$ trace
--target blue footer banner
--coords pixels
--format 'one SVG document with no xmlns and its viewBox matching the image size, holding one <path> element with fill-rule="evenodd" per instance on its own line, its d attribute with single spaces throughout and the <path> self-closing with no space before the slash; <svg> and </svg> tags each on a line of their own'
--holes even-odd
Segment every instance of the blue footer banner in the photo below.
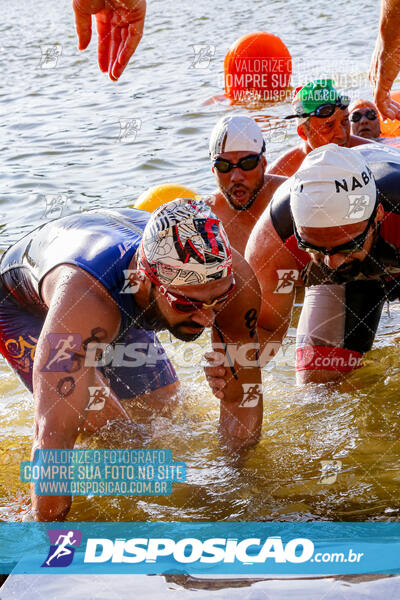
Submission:
<svg viewBox="0 0 400 600">
<path fill-rule="evenodd" d="M 239 522 L 195 523 L 72 523 L 0 523 L 0 573 L 26 573 L 163 574 L 284 574 L 308 574 L 317 575 L 335 574 L 400 573 L 400 523 L 281 523 Z"/>
</svg>

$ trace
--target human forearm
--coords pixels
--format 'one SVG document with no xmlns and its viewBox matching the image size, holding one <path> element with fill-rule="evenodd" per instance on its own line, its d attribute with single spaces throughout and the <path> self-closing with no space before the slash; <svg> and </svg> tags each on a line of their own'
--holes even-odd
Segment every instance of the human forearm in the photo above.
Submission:
<svg viewBox="0 0 400 600">
<path fill-rule="evenodd" d="M 221 400 L 219 430 L 223 440 L 230 448 L 235 449 L 250 446 L 257 442 L 260 434 L 263 414 L 263 405 L 261 375 L 258 357 L 258 344 L 256 334 L 252 340 L 247 331 L 242 340 L 238 337 L 235 343 L 227 343 L 218 326 L 213 331 L 213 350 L 218 352 L 226 373 L 224 390 Z M 233 339 L 230 335 L 227 339 Z"/>
<path fill-rule="evenodd" d="M 400 68 L 400 0 L 387 0 L 386 2 L 382 1 L 379 27 L 379 31 L 371 61 L 369 73 L 369 77 L 373 87 L 374 95 L 374 100 L 379 110 L 384 117 L 392 119 L 400 119 L 400 105 L 391 98 L 390 93 L 391 88 Z"/>
<path fill-rule="evenodd" d="M 31 459 L 34 460 L 36 450 L 53 449 L 72 449 L 85 421 L 89 397 L 89 388 L 95 385 L 95 368 L 84 368 L 84 358 L 81 354 L 82 350 L 76 352 L 66 351 L 65 355 L 67 359 L 58 366 L 57 361 L 53 359 L 52 347 L 47 341 L 50 335 L 56 335 L 63 339 L 64 335 L 55 334 L 41 335 L 36 351 L 33 374 L 33 384 L 35 407 L 35 425 Z M 71 496 L 48 496 L 36 494 L 35 486 L 31 485 L 32 510 L 37 521 L 50 521 L 63 520 L 68 512 L 71 504 Z"/>
<path fill-rule="evenodd" d="M 381 9 L 379 27 L 379 31 L 384 47 L 391 47 L 396 41 L 400 39 L 400 0 L 383 0 L 381 4 Z"/>
</svg>

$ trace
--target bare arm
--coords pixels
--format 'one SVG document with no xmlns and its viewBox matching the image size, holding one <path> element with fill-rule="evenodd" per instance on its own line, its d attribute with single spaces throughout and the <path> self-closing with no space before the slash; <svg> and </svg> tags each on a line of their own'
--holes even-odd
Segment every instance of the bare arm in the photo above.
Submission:
<svg viewBox="0 0 400 600">
<path fill-rule="evenodd" d="M 226 305 L 222 311 L 218 313 L 212 333 L 213 347 L 219 353 L 226 343 L 225 361 L 226 383 L 220 406 L 220 432 L 223 438 L 231 447 L 238 448 L 249 446 L 257 442 L 261 430 L 263 411 L 261 379 L 261 372 L 258 361 L 257 344 L 257 321 L 260 304 L 260 290 L 254 274 L 249 266 L 240 254 L 233 250 L 233 262 L 237 292 L 232 299 L 227 301 Z"/>
<path fill-rule="evenodd" d="M 297 171 L 305 157 L 305 154 L 302 148 L 297 146 L 276 159 L 271 165 L 267 166 L 266 173 L 289 177 L 293 175 Z"/>
<path fill-rule="evenodd" d="M 379 31 L 371 61 L 369 73 L 369 77 L 373 87 L 374 95 L 374 100 L 379 110 L 384 117 L 392 119 L 400 119 L 400 105 L 390 98 L 390 91 L 400 69 L 400 0 L 381 0 L 381 10 L 379 26 Z"/>
<path fill-rule="evenodd" d="M 263 367 L 278 351 L 289 326 L 295 292 L 293 283 L 299 280 L 298 265 L 289 250 L 285 247 L 270 221 L 269 208 L 267 208 L 253 229 L 246 248 L 245 256 L 258 280 L 262 295 L 260 311 L 258 318 L 258 340 L 260 349 L 259 356 L 260 366 Z M 220 399 L 224 399 L 226 391 L 227 369 L 221 364 L 212 364 L 214 356 L 206 355 L 210 365 L 205 368 L 207 378 L 215 396 Z"/>
<path fill-rule="evenodd" d="M 245 256 L 256 275 L 261 288 L 262 297 L 260 313 L 258 324 L 258 333 L 261 351 L 260 359 L 262 367 L 276 354 L 286 333 L 290 323 L 292 307 L 294 302 L 295 288 L 292 282 L 300 280 L 296 261 L 290 252 L 284 245 L 274 228 L 267 209 L 256 224 L 250 236 L 246 249 Z"/>
<path fill-rule="evenodd" d="M 85 367 L 85 354 L 87 346 L 90 342 L 99 341 L 107 343 L 113 340 L 119 329 L 120 317 L 118 308 L 103 287 L 87 273 L 76 267 L 63 266 L 57 269 L 57 276 L 50 274 L 45 279 L 42 290 L 42 296 L 49 309 L 37 346 L 33 374 L 33 386 L 35 406 L 35 426 L 32 459 L 35 450 L 53 448 L 72 449 L 78 435 L 85 423 L 90 395 L 88 387 L 98 385 L 94 367 Z M 58 520 L 64 519 L 71 505 L 71 496 L 37 496 L 32 485 L 31 491 L 32 509 L 36 519 L 41 521 Z M 66 350 L 60 360 L 57 359 L 57 350 L 62 349 L 63 345 Z"/>
</svg>

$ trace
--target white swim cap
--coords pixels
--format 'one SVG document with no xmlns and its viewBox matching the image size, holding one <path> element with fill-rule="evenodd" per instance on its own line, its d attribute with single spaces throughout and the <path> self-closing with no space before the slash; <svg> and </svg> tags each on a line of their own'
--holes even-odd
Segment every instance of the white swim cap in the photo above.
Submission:
<svg viewBox="0 0 400 600">
<path fill-rule="evenodd" d="M 348 225 L 366 220 L 370 217 L 376 205 L 377 192 L 373 174 L 362 156 L 354 150 L 331 143 L 314 150 L 307 155 L 298 171 L 291 179 L 290 204 L 293 217 L 297 227 L 314 227 L 318 228 Z"/>
<path fill-rule="evenodd" d="M 231 246 L 221 222 L 204 201 L 191 199 L 177 199 L 161 206 L 153 212 L 144 230 L 139 250 L 138 268 L 157 284 L 178 286 L 203 284 L 223 278 L 230 274 L 232 270 Z"/>
<path fill-rule="evenodd" d="M 245 116 L 225 116 L 218 121 L 212 132 L 209 147 L 209 152 L 212 159 L 219 154 L 226 152 L 237 151 L 245 151 L 259 153 L 265 150 L 265 142 L 261 130 L 257 124 L 252 118 Z"/>
</svg>

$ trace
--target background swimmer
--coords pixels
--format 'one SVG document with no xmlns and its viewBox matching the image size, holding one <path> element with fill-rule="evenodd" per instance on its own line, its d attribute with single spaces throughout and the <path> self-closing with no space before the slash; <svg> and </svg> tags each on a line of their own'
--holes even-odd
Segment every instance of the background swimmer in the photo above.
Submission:
<svg viewBox="0 0 400 600">
<path fill-rule="evenodd" d="M 363 99 L 357 99 L 349 105 L 349 115 L 351 126 L 351 134 L 372 140 L 378 140 L 381 134 L 380 123 L 378 116 L 378 110 L 376 106 L 373 102 Z"/>
<path fill-rule="evenodd" d="M 219 190 L 205 200 L 222 222 L 233 247 L 243 255 L 249 235 L 256 222 L 268 204 L 278 186 L 284 182 L 285 178 L 273 175 L 265 175 L 266 162 L 265 151 L 265 143 L 261 130 L 253 118 L 245 116 L 226 116 L 219 121 L 214 128 L 210 139 L 209 152 L 212 163 L 212 168 Z"/>
<path fill-rule="evenodd" d="M 257 359 L 257 334 L 255 329 L 260 301 L 257 280 L 243 257 L 233 251 L 221 224 L 206 204 L 200 201 L 180 199 L 165 205 L 152 214 L 134 209 L 93 211 L 54 220 L 23 238 L 2 256 L 0 278 L 0 350 L 34 395 L 35 421 L 32 460 L 36 449 L 56 448 L 72 449 L 88 417 L 91 390 L 101 389 L 106 410 L 98 412 L 97 426 L 117 417 L 138 422 L 142 413 L 162 414 L 173 405 L 177 384 L 176 373 L 153 331 L 167 330 L 180 340 L 188 342 L 197 339 L 205 328 L 211 328 L 214 351 L 228 364 L 231 375 L 220 406 L 219 432 L 225 445 L 235 450 L 257 443 L 262 421 L 261 373 Z M 31 486 L 32 509 L 37 520 L 63 520 L 71 507 L 71 496 L 39 496 Z M 33 360 L 21 362 L 7 350 L 7 340 L 33 333 L 38 340 Z M 236 355 L 231 359 L 229 344 L 251 345 L 248 354 L 251 366 L 241 364 Z M 247 387 L 257 390 L 255 402 L 245 403 Z M 131 294 L 125 288 L 127 278 L 132 285 Z M 251 314 L 253 326 L 249 328 Z"/>
<path fill-rule="evenodd" d="M 348 108 L 349 98 L 341 95 L 335 87 L 332 79 L 323 79 L 310 82 L 296 91 L 292 103 L 295 113 L 286 118 L 297 118 L 298 125 L 297 132 L 304 142 L 287 151 L 270 165 L 266 172 L 280 175 L 291 176 L 296 172 L 309 152 L 328 143 L 334 143 L 340 146 L 353 147 L 362 144 L 368 143 L 365 139 L 351 135 Z"/>
</svg>

